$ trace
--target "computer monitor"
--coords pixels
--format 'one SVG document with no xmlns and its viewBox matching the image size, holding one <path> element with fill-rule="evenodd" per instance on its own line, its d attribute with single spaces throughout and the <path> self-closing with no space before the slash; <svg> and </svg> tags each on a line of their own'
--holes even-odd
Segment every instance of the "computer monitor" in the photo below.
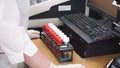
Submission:
<svg viewBox="0 0 120 68">
<path fill-rule="evenodd" d="M 101 16 L 106 17 L 110 20 L 112 21 L 116 21 L 118 16 L 117 14 L 118 12 L 118 7 L 115 6 L 111 3 L 115 0 L 88 0 L 87 5 L 89 8 L 95 11 L 101 15 Z"/>
</svg>

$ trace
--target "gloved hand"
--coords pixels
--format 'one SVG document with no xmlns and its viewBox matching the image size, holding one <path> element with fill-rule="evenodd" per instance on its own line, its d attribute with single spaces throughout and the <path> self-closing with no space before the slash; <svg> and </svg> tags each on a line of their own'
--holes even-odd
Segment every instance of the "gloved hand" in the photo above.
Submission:
<svg viewBox="0 0 120 68">
<path fill-rule="evenodd" d="M 57 66 L 52 63 L 51 63 L 49 68 L 86 68 L 81 64 L 73 64 L 63 65 Z"/>
<path fill-rule="evenodd" d="M 29 36 L 31 39 L 38 38 L 40 37 L 40 32 L 35 30 L 28 30 L 27 32 Z"/>
</svg>

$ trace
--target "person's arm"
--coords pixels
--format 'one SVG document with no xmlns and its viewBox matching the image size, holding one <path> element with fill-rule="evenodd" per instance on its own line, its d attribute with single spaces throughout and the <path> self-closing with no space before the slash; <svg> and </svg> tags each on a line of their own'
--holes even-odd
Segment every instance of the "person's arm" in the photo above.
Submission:
<svg viewBox="0 0 120 68">
<path fill-rule="evenodd" d="M 32 68 L 49 68 L 49 67 L 51 63 L 51 61 L 46 58 L 40 51 L 37 51 L 36 54 L 31 57 L 25 54 L 24 55 L 25 59 L 25 63 L 31 67 Z"/>
<path fill-rule="evenodd" d="M 79 64 L 75 64 L 61 65 L 57 66 L 48 59 L 39 51 L 37 51 L 35 55 L 31 57 L 25 54 L 24 56 L 25 58 L 25 63 L 27 64 L 32 68 L 85 68 L 83 65 Z"/>
</svg>

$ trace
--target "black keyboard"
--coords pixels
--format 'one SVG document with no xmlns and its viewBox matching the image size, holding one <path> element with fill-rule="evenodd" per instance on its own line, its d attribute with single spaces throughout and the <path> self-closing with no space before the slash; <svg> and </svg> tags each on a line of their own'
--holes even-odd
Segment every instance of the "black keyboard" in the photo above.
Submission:
<svg viewBox="0 0 120 68">
<path fill-rule="evenodd" d="M 75 13 L 73 14 L 65 15 L 58 18 L 64 23 L 62 30 L 66 35 L 70 37 L 70 42 L 73 46 L 75 51 L 76 51 L 76 53 L 82 57 L 89 57 L 103 55 L 116 53 L 120 53 L 120 45 L 118 44 L 120 40 L 120 39 L 113 34 L 113 30 L 110 27 L 111 24 L 106 26 L 103 22 L 107 23 L 103 20 L 98 20 L 88 17 L 81 13 Z"/>
<path fill-rule="evenodd" d="M 112 33 L 112 32 L 109 28 L 104 26 L 101 24 L 99 24 L 101 23 L 95 20 L 93 20 L 81 13 L 73 13 L 75 14 L 71 14 L 63 16 L 65 18 L 76 25 L 76 27 L 77 27 L 90 37 L 92 40 L 96 41 L 106 39 L 111 37 Z"/>
</svg>

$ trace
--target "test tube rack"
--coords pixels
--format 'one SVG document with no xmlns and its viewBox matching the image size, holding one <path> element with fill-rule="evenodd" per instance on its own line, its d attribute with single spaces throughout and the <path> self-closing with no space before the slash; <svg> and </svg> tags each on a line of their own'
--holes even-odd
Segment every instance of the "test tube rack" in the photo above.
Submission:
<svg viewBox="0 0 120 68">
<path fill-rule="evenodd" d="M 68 37 L 58 28 L 53 24 L 51 23 L 47 23 L 49 24 L 44 24 L 42 28 L 43 29 L 40 36 L 41 36 L 41 38 L 46 45 L 57 59 L 60 63 L 67 62 L 68 62 L 72 61 L 73 57 L 73 46 L 68 42 L 70 41 L 69 37 Z"/>
</svg>

